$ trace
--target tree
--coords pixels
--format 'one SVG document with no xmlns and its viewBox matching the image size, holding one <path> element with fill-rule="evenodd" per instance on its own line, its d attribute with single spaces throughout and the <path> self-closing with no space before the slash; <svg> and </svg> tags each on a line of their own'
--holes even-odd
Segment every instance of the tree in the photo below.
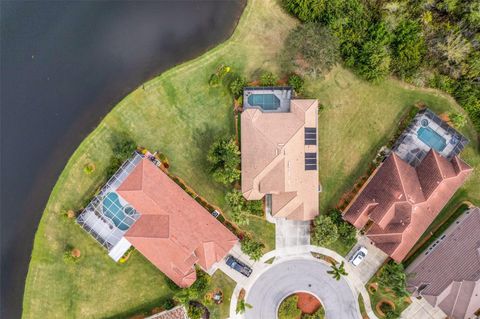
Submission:
<svg viewBox="0 0 480 319">
<path fill-rule="evenodd" d="M 265 71 L 261 74 L 260 79 L 260 85 L 263 86 L 272 86 L 276 85 L 278 79 L 277 78 L 273 73 L 268 71 Z"/>
<path fill-rule="evenodd" d="M 381 286 L 387 287 L 393 290 L 398 297 L 401 297 L 409 295 L 406 289 L 406 274 L 405 276 L 403 265 L 398 263 L 391 261 L 385 265 L 381 271 L 379 277 L 378 281 Z"/>
<path fill-rule="evenodd" d="M 242 314 L 246 311 L 247 307 L 249 309 L 253 308 L 253 306 L 247 303 L 246 303 L 244 299 L 237 301 L 236 312 L 238 314 Z"/>
<path fill-rule="evenodd" d="M 320 246 L 324 246 L 330 244 L 338 239 L 338 233 L 337 226 L 333 222 L 329 216 L 324 215 L 320 215 L 315 217 L 313 224 L 313 227 L 311 235 L 312 241 L 314 245 Z"/>
<path fill-rule="evenodd" d="M 245 254 L 249 255 L 251 259 L 257 261 L 262 257 L 263 253 L 263 248 L 266 246 L 262 243 L 257 241 L 249 237 L 244 237 L 241 241 L 241 249 Z"/>
<path fill-rule="evenodd" d="M 285 42 L 284 52 L 282 53 L 284 68 L 302 76 L 309 76 L 315 78 L 329 72 L 334 65 L 339 62 L 340 58 L 339 46 L 338 41 L 333 35 L 328 28 L 315 23 L 309 23 L 299 26 L 290 32 Z M 297 78 L 293 78 L 293 85 L 296 91 L 295 85 L 300 84 Z M 300 86 L 303 87 L 303 80 Z"/>
<path fill-rule="evenodd" d="M 249 225 L 249 214 L 260 216 L 264 215 L 263 214 L 263 206 L 261 201 L 248 201 L 244 198 L 242 193 L 238 190 L 234 189 L 226 194 L 225 200 L 227 204 L 231 209 L 232 213 L 232 220 L 239 225 Z"/>
<path fill-rule="evenodd" d="M 396 319 L 400 318 L 401 314 L 402 313 L 398 310 L 396 309 L 392 309 L 388 311 L 385 314 L 384 318 L 387 319 Z"/>
<path fill-rule="evenodd" d="M 426 50 L 425 42 L 421 32 L 421 27 L 418 22 L 410 20 L 404 20 L 395 28 L 393 39 L 391 44 L 392 54 L 392 70 L 398 75 L 402 77 L 408 77 L 414 75 L 418 70 L 422 63 Z"/>
<path fill-rule="evenodd" d="M 302 313 L 302 311 L 297 307 L 298 301 L 298 297 L 295 295 L 288 297 L 281 303 L 279 308 L 278 311 L 278 319 L 296 319 L 300 317 Z"/>
<path fill-rule="evenodd" d="M 328 274 L 331 274 L 334 279 L 338 281 L 341 279 L 341 276 L 346 276 L 349 274 L 345 271 L 344 266 L 344 262 L 343 260 L 337 268 L 337 266 L 335 262 L 332 262 L 331 265 L 331 270 L 327 271 Z"/>
<path fill-rule="evenodd" d="M 323 307 L 320 307 L 315 313 L 311 314 L 303 314 L 301 318 L 302 319 L 325 319 L 325 311 Z"/>
<path fill-rule="evenodd" d="M 323 1 L 315 0 L 283 0 L 282 3 L 284 8 L 289 12 L 294 15 L 303 22 L 310 22 L 318 20 L 322 11 L 324 8 Z"/>
<path fill-rule="evenodd" d="M 211 170 L 213 174 L 213 177 L 216 181 L 228 185 L 240 179 L 240 171 L 238 167 L 240 163 L 240 152 L 234 138 L 226 138 L 223 138 L 213 143 L 208 153 L 207 158 L 211 165 Z"/>
<path fill-rule="evenodd" d="M 106 170 L 106 173 L 108 177 L 112 176 L 120 167 L 123 163 L 125 161 L 129 158 L 136 149 L 136 145 L 134 141 L 129 137 L 123 134 L 114 137 L 112 151 L 113 155 L 109 165 Z"/>
<path fill-rule="evenodd" d="M 245 199 L 243 196 L 242 192 L 236 189 L 231 190 L 233 191 L 228 192 L 225 196 L 225 200 L 227 204 L 231 209 L 233 211 L 242 211 L 244 208 L 245 203 Z"/>
<path fill-rule="evenodd" d="M 467 72 L 468 67 L 466 66 L 465 62 L 472 50 L 472 44 L 464 37 L 460 31 L 451 31 L 443 37 L 433 48 L 434 52 L 440 61 L 443 72 L 456 79 L 460 78 L 463 73 Z"/>
<path fill-rule="evenodd" d="M 389 54 L 388 47 L 390 40 L 390 35 L 388 30 L 383 22 L 372 24 L 368 31 L 369 39 L 363 43 L 356 59 L 355 66 L 359 74 L 367 80 L 377 82 L 389 74 L 390 63 L 391 59 Z"/>
</svg>

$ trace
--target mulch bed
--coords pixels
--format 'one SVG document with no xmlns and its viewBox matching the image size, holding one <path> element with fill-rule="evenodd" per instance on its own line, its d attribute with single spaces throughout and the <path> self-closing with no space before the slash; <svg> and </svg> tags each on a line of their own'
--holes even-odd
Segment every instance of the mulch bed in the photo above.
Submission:
<svg viewBox="0 0 480 319">
<path fill-rule="evenodd" d="M 321 304 L 319 300 L 314 296 L 308 293 L 296 293 L 298 300 L 297 307 L 305 314 L 312 314 L 316 312 L 321 306 Z"/>
</svg>

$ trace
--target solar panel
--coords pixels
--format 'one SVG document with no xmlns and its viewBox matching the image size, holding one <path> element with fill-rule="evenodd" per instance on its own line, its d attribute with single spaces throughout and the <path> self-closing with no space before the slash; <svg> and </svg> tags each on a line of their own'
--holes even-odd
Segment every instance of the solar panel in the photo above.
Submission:
<svg viewBox="0 0 480 319">
<path fill-rule="evenodd" d="M 305 139 L 316 139 L 316 133 L 305 133 Z"/>
<path fill-rule="evenodd" d="M 305 170 L 316 170 L 317 168 L 316 164 L 308 164 L 310 165 L 305 165 Z"/>
<path fill-rule="evenodd" d="M 305 145 L 315 145 L 317 144 L 316 141 L 317 140 L 309 139 L 307 140 L 305 140 Z"/>
<path fill-rule="evenodd" d="M 316 153 L 305 153 L 305 158 L 316 158 Z"/>
<path fill-rule="evenodd" d="M 317 160 L 316 162 L 316 159 L 305 159 L 305 164 L 316 164 Z"/>
<path fill-rule="evenodd" d="M 316 133 L 316 128 L 306 127 L 305 128 L 305 133 Z"/>
</svg>

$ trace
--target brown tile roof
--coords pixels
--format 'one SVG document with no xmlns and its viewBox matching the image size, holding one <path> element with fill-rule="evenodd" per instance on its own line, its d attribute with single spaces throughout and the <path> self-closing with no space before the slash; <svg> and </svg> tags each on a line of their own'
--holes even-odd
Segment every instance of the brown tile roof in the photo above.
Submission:
<svg viewBox="0 0 480 319">
<path fill-rule="evenodd" d="M 367 231 L 367 235 L 379 248 L 383 250 L 398 262 L 402 260 L 459 187 L 460 187 L 473 169 L 457 157 L 449 161 L 431 150 L 417 168 L 412 167 L 393 152 L 372 175 L 357 196 L 347 208 L 343 217 L 359 229 L 363 228 L 370 219 L 374 225 Z"/>
<path fill-rule="evenodd" d="M 121 185 L 117 190 L 118 194 L 134 207 L 141 215 L 135 224 L 125 233 L 125 238 L 160 270 L 181 287 L 190 286 L 196 279 L 194 264 L 196 263 L 206 270 L 210 269 L 213 264 L 223 259 L 237 241 L 234 235 L 186 193 L 164 173 L 147 159 L 143 159 Z"/>
<path fill-rule="evenodd" d="M 461 216 L 458 222 L 454 224 L 443 234 L 447 237 L 438 240 L 435 247 L 429 249 L 421 255 L 407 268 L 408 278 L 407 287 L 416 294 L 424 296 L 426 300 L 434 306 L 437 306 L 451 318 L 472 318 L 474 312 L 480 308 L 480 208 L 471 208 L 468 213 Z"/>
<path fill-rule="evenodd" d="M 318 213 L 318 170 L 305 170 L 305 153 L 317 153 L 317 145 L 305 145 L 305 127 L 317 128 L 317 118 L 318 100 L 291 100 L 290 112 L 281 112 L 265 113 L 258 109 L 245 109 L 241 115 L 242 175 L 242 193 L 247 200 L 257 200 L 263 198 L 265 194 L 272 194 L 272 216 L 281 217 L 298 220 L 312 220 Z"/>
</svg>

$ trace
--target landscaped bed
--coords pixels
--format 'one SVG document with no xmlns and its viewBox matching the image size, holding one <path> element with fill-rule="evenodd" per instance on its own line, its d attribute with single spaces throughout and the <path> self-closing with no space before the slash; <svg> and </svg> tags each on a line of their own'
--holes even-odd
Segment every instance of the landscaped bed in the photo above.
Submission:
<svg viewBox="0 0 480 319">
<path fill-rule="evenodd" d="M 298 292 L 284 299 L 280 305 L 278 311 L 278 319 L 302 319 L 307 318 L 324 319 L 324 310 L 320 301 L 318 298 L 309 293 L 303 292 Z"/>
</svg>

